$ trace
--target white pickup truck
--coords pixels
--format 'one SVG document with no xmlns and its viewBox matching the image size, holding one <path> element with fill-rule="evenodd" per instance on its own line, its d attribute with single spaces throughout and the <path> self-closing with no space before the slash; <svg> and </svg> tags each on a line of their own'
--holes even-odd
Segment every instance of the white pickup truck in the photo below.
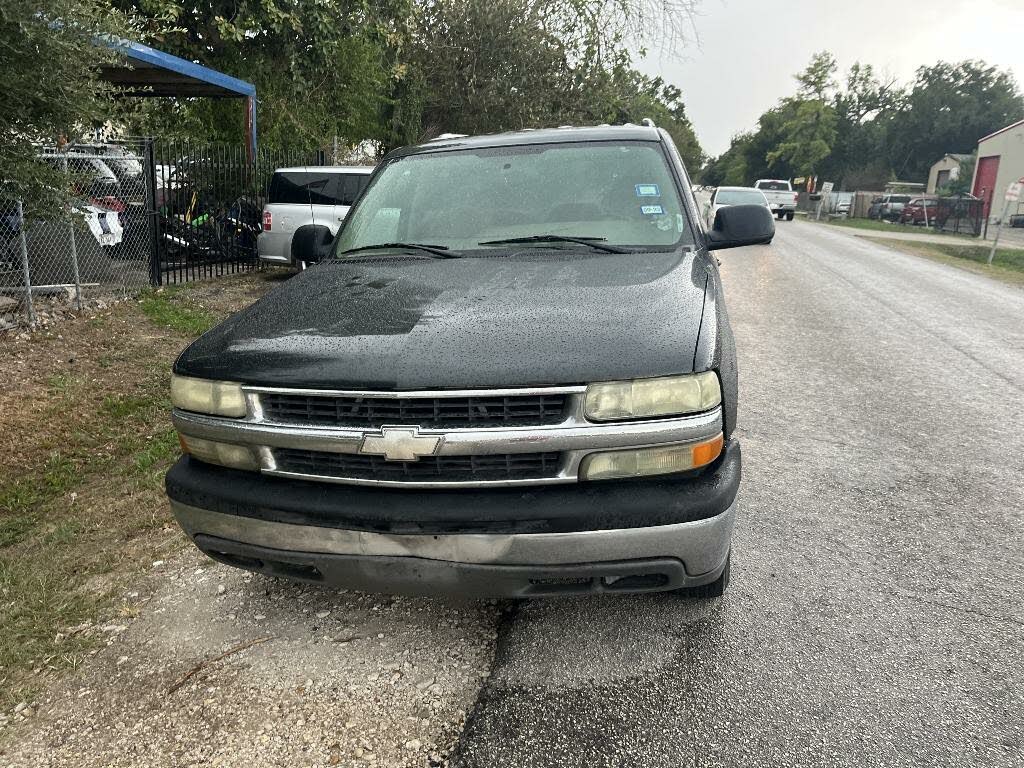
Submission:
<svg viewBox="0 0 1024 768">
<path fill-rule="evenodd" d="M 793 220 L 795 213 L 798 198 L 798 194 L 794 192 L 789 181 L 785 180 L 759 179 L 755 183 L 753 187 L 762 191 L 768 201 L 771 211 L 780 219 Z"/>
</svg>

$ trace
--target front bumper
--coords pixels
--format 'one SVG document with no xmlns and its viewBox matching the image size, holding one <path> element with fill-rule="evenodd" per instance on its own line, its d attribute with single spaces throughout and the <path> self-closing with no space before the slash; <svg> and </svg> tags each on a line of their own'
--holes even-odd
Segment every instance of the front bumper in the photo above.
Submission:
<svg viewBox="0 0 1024 768">
<path fill-rule="evenodd" d="M 453 594 L 476 597 L 655 591 L 700 585 L 716 580 L 728 556 L 741 468 L 739 443 L 730 440 L 720 458 L 703 473 L 630 481 L 609 481 L 523 488 L 443 490 L 397 490 L 305 482 L 213 467 L 184 456 L 167 475 L 167 490 L 175 517 L 197 546 L 216 560 L 275 575 L 363 590 L 407 594 Z"/>
<path fill-rule="evenodd" d="M 464 597 L 533 597 L 610 592 L 650 592 L 697 586 L 715 581 L 721 573 L 728 557 L 735 512 L 733 504 L 720 514 L 704 520 L 665 526 L 564 533 L 504 534 L 393 535 L 255 520 L 200 509 L 171 501 L 174 514 L 199 549 L 211 557 L 234 566 L 296 580 L 334 585 L 363 591 L 418 595 L 454 595 Z"/>
</svg>

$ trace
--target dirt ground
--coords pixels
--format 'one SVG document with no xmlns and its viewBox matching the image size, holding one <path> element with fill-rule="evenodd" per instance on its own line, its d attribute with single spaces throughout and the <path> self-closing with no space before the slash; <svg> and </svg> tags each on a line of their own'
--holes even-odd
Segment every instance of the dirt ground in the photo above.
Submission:
<svg viewBox="0 0 1024 768">
<path fill-rule="evenodd" d="M 226 568 L 193 550 L 172 520 L 162 493 L 162 474 L 178 453 L 169 420 L 167 387 L 172 359 L 198 332 L 271 290 L 281 276 L 249 275 L 205 282 L 75 314 L 34 333 L 0 339 L 0 449 L 6 454 L 0 477 L 0 766 L 358 766 L 425 766 L 442 764 L 490 666 L 499 611 L 495 605 L 389 598 L 300 586 Z"/>
<path fill-rule="evenodd" d="M 88 628 L 106 643 L 75 673 L 52 687 L 16 725 L 0 765 L 21 766 L 417 766 L 442 765 L 491 665 L 498 611 L 491 603 L 457 603 L 341 592 L 269 579 L 216 564 L 189 548 L 170 563 L 155 564 L 145 580 L 158 588 L 139 608 L 137 618 Z"/>
</svg>

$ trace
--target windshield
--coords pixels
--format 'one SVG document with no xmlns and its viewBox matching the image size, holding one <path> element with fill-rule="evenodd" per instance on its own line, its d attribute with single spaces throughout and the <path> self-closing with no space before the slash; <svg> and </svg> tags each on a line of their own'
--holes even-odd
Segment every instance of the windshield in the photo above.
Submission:
<svg viewBox="0 0 1024 768">
<path fill-rule="evenodd" d="M 141 162 L 136 158 L 129 156 L 118 156 L 109 154 L 104 156 L 103 160 L 115 173 L 124 176 L 137 176 L 143 174 L 143 168 Z"/>
<path fill-rule="evenodd" d="M 597 239 L 611 245 L 664 248 L 691 241 L 685 213 L 660 145 L 642 142 L 584 142 L 579 143 L 500 147 L 426 153 L 401 157 L 385 166 L 348 218 L 337 240 L 336 253 L 380 243 L 424 243 L 460 251 L 497 247 L 483 242 L 544 235 Z M 581 244 L 545 242 L 545 247 L 576 248 Z"/>
<path fill-rule="evenodd" d="M 784 181 L 761 181 L 755 185 L 757 189 L 775 191 L 791 191 L 789 183 Z"/>
<path fill-rule="evenodd" d="M 907 196 L 889 196 L 889 203 L 903 203 L 903 204 L 907 203 L 911 199 Z"/>
<path fill-rule="evenodd" d="M 715 202 L 718 205 L 764 205 L 766 201 L 764 195 L 760 191 L 751 189 L 720 189 L 716 195 Z"/>
</svg>

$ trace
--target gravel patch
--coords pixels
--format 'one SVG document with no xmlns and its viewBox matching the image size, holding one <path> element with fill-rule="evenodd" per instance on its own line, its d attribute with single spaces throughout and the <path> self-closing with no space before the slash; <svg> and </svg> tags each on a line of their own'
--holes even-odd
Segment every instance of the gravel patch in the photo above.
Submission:
<svg viewBox="0 0 1024 768">
<path fill-rule="evenodd" d="M 170 563 L 154 562 L 152 577 L 159 585 L 134 618 L 69 630 L 99 633 L 107 643 L 76 672 L 31 704 L 22 704 L 0 715 L 0 733 L 7 747 L 0 750 L 0 765 L 15 766 L 440 766 L 457 738 L 491 665 L 499 611 L 493 602 L 463 602 L 391 597 L 333 590 L 281 581 L 222 566 L 189 549 Z"/>
</svg>

